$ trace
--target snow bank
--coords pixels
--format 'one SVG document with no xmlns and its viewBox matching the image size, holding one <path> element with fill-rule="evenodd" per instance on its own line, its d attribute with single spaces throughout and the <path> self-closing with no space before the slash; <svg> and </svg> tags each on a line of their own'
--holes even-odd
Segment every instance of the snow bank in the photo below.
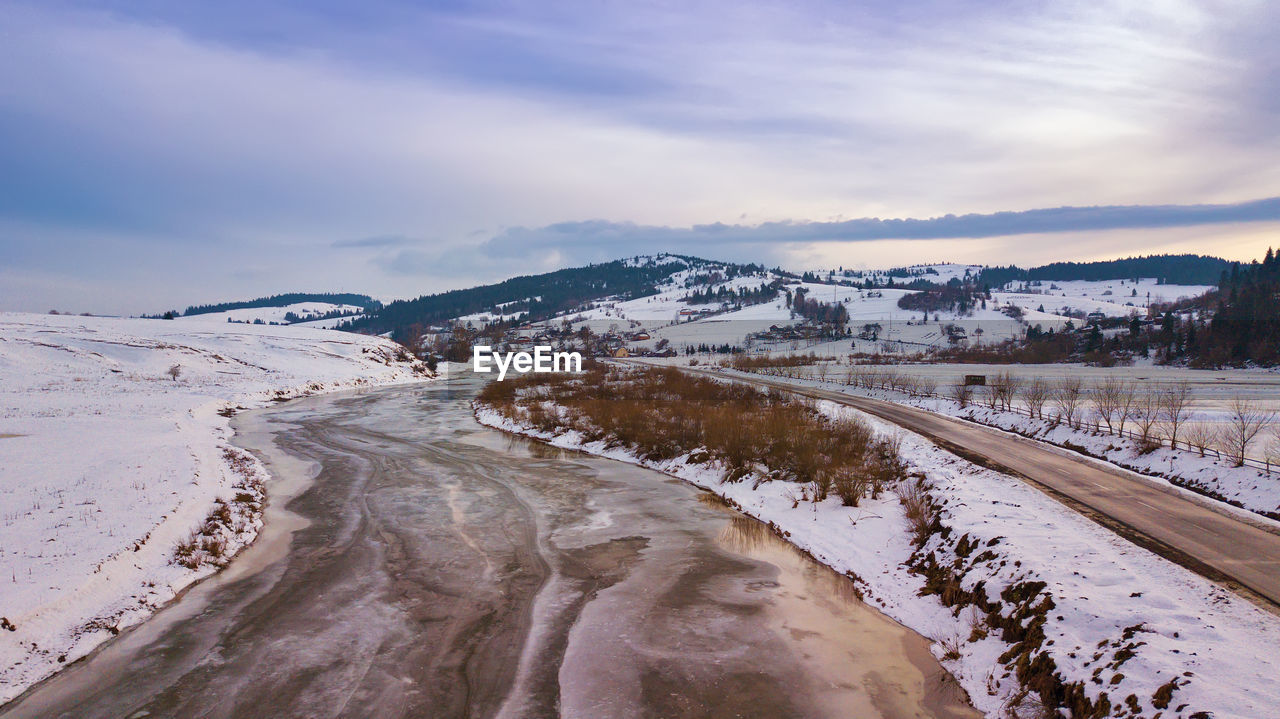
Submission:
<svg viewBox="0 0 1280 719">
<path fill-rule="evenodd" d="M 398 346 L 378 338 L 308 328 L 0 313 L 0 617 L 0 701 L 10 699 L 66 662 L 76 660 L 122 628 L 140 621 L 190 583 L 207 574 L 256 535 L 263 467 L 249 455 L 228 445 L 230 412 L 302 394 L 430 378 L 422 364 L 400 360 Z M 175 562 L 175 549 L 224 506 L 226 522 L 204 539 L 217 539 L 219 556 L 184 567 Z"/>
<path fill-rule="evenodd" d="M 968 692 L 975 705 L 989 716 L 1004 716 L 1021 691 L 1017 661 L 1008 657 L 1020 642 L 973 605 L 951 599 L 949 607 L 918 568 L 931 559 L 956 572 L 956 590 L 997 604 L 1006 621 L 1035 606 L 1043 610 L 1015 623 L 1040 640 L 1031 654 L 1047 656 L 1058 674 L 1094 703 L 1106 694 L 1111 716 L 1189 717 L 1207 710 L 1215 717 L 1257 718 L 1280 704 L 1280 678 L 1271 669 L 1280 659 L 1280 619 L 1202 578 L 1124 540 L 1018 480 L 972 464 L 936 447 L 928 440 L 841 405 L 821 401 L 821 412 L 858 415 L 879 431 L 898 433 L 911 470 L 926 477 L 940 506 L 941 530 L 916 549 L 903 509 L 894 493 L 847 508 L 834 498 L 817 504 L 801 500 L 801 487 L 783 482 L 723 484 L 720 467 L 689 462 L 695 452 L 663 462 L 649 462 L 601 442 L 585 444 L 576 432 L 554 435 L 517 425 L 485 406 L 476 406 L 477 420 L 488 425 L 542 439 L 552 444 L 649 467 L 715 492 L 836 570 L 855 578 L 868 600 L 891 617 L 934 641 L 934 653 Z M 1030 710 L 1034 700 L 1023 698 L 1022 711 Z"/>
</svg>

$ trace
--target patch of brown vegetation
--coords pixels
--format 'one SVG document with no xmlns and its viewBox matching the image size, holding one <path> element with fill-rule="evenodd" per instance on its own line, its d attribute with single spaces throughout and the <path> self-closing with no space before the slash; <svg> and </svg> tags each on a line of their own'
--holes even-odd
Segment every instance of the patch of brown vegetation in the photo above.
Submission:
<svg viewBox="0 0 1280 719">
<path fill-rule="evenodd" d="M 868 424 L 853 418 L 833 419 L 817 411 L 810 402 L 779 391 L 764 392 L 746 385 L 720 382 L 669 368 L 630 368 L 596 365 L 579 374 L 528 374 L 516 379 L 489 383 L 478 400 L 518 424 L 552 434 L 577 430 L 586 442 L 603 441 L 610 447 L 626 448 L 647 461 L 664 461 L 688 454 L 690 462 L 718 461 L 725 469 L 725 481 L 789 481 L 805 484 L 809 498 L 820 502 L 833 494 L 852 507 L 866 494 L 875 496 L 904 476 L 904 468 L 895 438 L 877 437 Z"/>
</svg>

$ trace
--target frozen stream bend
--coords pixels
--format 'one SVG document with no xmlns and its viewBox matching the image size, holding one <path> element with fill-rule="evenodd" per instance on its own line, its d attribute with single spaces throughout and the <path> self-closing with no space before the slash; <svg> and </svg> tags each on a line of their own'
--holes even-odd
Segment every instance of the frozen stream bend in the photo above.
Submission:
<svg viewBox="0 0 1280 719">
<path fill-rule="evenodd" d="M 647 469 L 553 449 L 481 427 L 471 417 L 469 401 L 479 384 L 461 381 L 308 398 L 237 417 L 237 439 L 268 462 L 274 477 L 264 533 L 228 570 L 196 586 L 183 599 L 0 710 L 0 717 L 549 717 L 976 717 L 930 653 L 924 640 L 855 599 L 850 581 L 811 561 L 756 523 L 723 508 L 692 487 Z"/>
</svg>

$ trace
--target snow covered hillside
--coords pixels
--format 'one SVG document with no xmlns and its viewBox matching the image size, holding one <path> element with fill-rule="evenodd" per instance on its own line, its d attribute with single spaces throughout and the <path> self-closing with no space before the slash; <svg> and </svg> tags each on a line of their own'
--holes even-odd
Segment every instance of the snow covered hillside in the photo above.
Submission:
<svg viewBox="0 0 1280 719">
<path fill-rule="evenodd" d="M 1033 292 L 1068 299 L 1081 299 L 1125 306 L 1143 307 L 1148 303 L 1160 303 L 1196 297 L 1215 288 L 1207 285 L 1192 285 L 1162 284 L 1155 278 L 1139 278 L 1135 280 L 1063 281 L 1035 281 L 1027 283 L 1017 282 L 1010 283 L 1003 289 L 1013 292 Z"/>
<path fill-rule="evenodd" d="M 883 285 L 890 281 L 896 284 L 906 284 L 919 280 L 940 284 L 944 284 L 953 279 L 963 280 L 977 277 L 986 266 L 982 265 L 949 263 L 932 263 L 903 267 L 871 269 L 830 268 L 807 270 L 811 274 L 823 280 L 850 280 L 860 284 L 870 278 L 876 285 Z"/>
<path fill-rule="evenodd" d="M 735 308 L 718 303 L 693 305 L 685 299 L 690 293 L 679 274 L 659 294 L 627 301 L 601 301 L 588 310 L 571 315 L 575 328 L 587 323 L 598 333 L 613 327 L 643 329 L 651 335 L 651 341 L 635 343 L 635 347 L 649 347 L 666 338 L 675 347 L 701 344 L 742 346 L 748 335 L 768 330 L 772 325 L 789 326 L 803 321 L 792 313 L 782 292 L 769 301 Z M 997 296 L 993 301 L 963 314 L 951 312 L 930 313 L 929 321 L 924 321 L 922 312 L 899 308 L 897 301 L 912 290 L 879 288 L 871 290 L 843 285 L 788 280 L 784 287 L 792 293 L 802 289 L 810 300 L 844 304 L 849 314 L 849 326 L 856 336 L 867 326 L 876 325 L 874 341 L 859 341 L 860 349 L 871 352 L 889 343 L 901 351 L 914 352 L 929 348 L 949 346 L 945 326 L 954 323 L 964 326 L 976 340 L 995 342 L 1022 335 L 1026 326 L 1000 311 L 1008 302 Z M 769 273 L 739 278 L 706 286 L 709 291 L 752 289 L 781 278 Z M 774 346 L 759 342 L 753 350 L 767 349 L 787 350 L 802 348 L 841 354 L 849 350 L 850 340 L 842 339 L 826 347 L 803 342 L 800 348 L 788 340 Z M 1029 307 L 1023 314 L 1025 322 L 1060 328 L 1069 318 Z"/>
<path fill-rule="evenodd" d="M 1146 314 L 1151 304 L 1198 296 L 1209 290 L 1210 286 L 1163 284 L 1154 278 L 1095 281 L 1013 281 L 963 305 L 948 303 L 952 310 L 903 309 L 897 303 L 923 286 L 942 287 L 950 282 L 981 283 L 987 266 L 941 262 L 886 269 L 830 268 L 799 273 L 660 253 L 618 261 L 627 267 L 664 269 L 642 288 L 606 283 L 585 284 L 566 308 L 529 314 L 530 302 L 541 290 L 550 291 L 564 278 L 523 277 L 519 295 L 501 294 L 508 299 L 460 316 L 436 317 L 422 324 L 441 325 L 456 322 L 478 328 L 494 322 L 517 323 L 508 341 L 544 338 L 568 324 L 575 332 L 585 327 L 609 340 L 622 343 L 631 352 L 736 347 L 758 352 L 806 350 L 835 356 L 851 351 L 908 355 L 956 346 L 989 345 L 1024 336 L 1030 327 L 1059 331 L 1070 321 L 1079 328 L 1090 315 L 1119 318 Z M 847 311 L 852 338 L 821 339 L 818 332 L 791 329 L 805 320 L 793 312 L 787 298 L 802 290 L 810 302 L 841 303 Z"/>
<path fill-rule="evenodd" d="M 246 308 L 179 316 L 174 320 L 186 323 L 243 323 L 290 324 L 292 320 L 285 315 L 295 315 L 298 319 L 294 322 L 320 328 L 331 328 L 339 322 L 361 316 L 364 310 L 361 306 L 318 302 L 301 302 L 275 307 Z M 316 319 L 334 313 L 342 313 L 348 316 L 326 319 Z"/>
<path fill-rule="evenodd" d="M 881 287 L 872 289 L 840 283 L 857 283 L 867 280 L 900 284 L 921 280 L 937 283 L 978 277 L 982 266 L 953 264 L 921 265 L 897 270 L 825 271 L 811 272 L 804 283 L 769 270 L 726 278 L 714 278 L 724 266 L 708 263 L 674 273 L 656 294 L 629 300 L 605 298 L 545 323 L 551 325 L 567 320 L 577 329 L 587 324 L 596 333 L 645 331 L 651 339 L 630 344 L 632 349 L 651 349 L 664 339 L 677 349 L 705 344 L 744 346 L 749 335 L 802 322 L 789 308 L 782 290 L 766 302 L 740 303 L 731 296 L 724 301 L 693 302 L 694 293 L 739 293 L 773 283 L 793 293 L 802 289 L 810 300 L 845 305 L 858 351 L 912 353 L 952 345 L 952 325 L 963 329 L 967 344 L 990 344 L 1022 336 L 1030 325 L 1059 331 L 1069 320 L 1080 326 L 1083 317 L 1096 312 L 1109 317 L 1145 316 L 1147 304 L 1201 295 L 1212 287 L 1159 284 L 1155 279 L 1013 283 L 992 293 L 992 298 L 965 312 L 931 312 L 926 322 L 924 313 L 900 308 L 897 301 L 916 290 Z M 842 354 L 850 349 L 850 339 L 836 342 L 805 341 L 757 342 L 751 351 L 810 349 L 820 354 Z M 479 324 L 497 319 L 510 320 L 517 316 L 482 313 L 461 318 Z M 1021 313 L 1010 313 L 1009 306 L 1016 306 Z"/>
<path fill-rule="evenodd" d="M 1068 311 L 1088 313 L 1099 312 L 1112 317 L 1124 317 L 1137 313 L 1145 315 L 1147 305 L 1197 297 L 1215 288 L 1210 286 L 1161 284 L 1154 278 L 1140 278 L 1136 280 L 1012 282 L 992 295 L 1003 304 L 1015 304 L 1027 310 L 1043 307 L 1050 313 L 1064 314 Z"/>
<path fill-rule="evenodd" d="M 300 327 L 0 313 L 0 612 L 4 641 L 0 641 L 0 701 L 6 700 L 155 610 L 188 584 L 224 563 L 257 532 L 265 471 L 253 457 L 228 444 L 232 411 L 306 393 L 428 379 L 431 374 L 393 343 L 378 338 Z"/>
<path fill-rule="evenodd" d="M 1140 280 L 1137 284 L 1132 281 L 1045 283 L 1041 286 L 1018 287 L 1021 291 L 994 291 L 990 301 L 965 313 L 945 312 L 931 313 L 927 322 L 921 312 L 899 308 L 898 301 L 913 290 L 883 288 L 869 289 L 810 282 L 788 284 L 792 292 L 802 287 L 810 300 L 844 304 L 849 314 L 849 327 L 856 337 L 865 333 L 874 340 L 854 339 L 854 348 L 866 352 L 883 351 L 909 353 L 950 346 L 946 325 L 955 325 L 966 331 L 968 344 L 989 344 L 1023 336 L 1028 326 L 1037 325 L 1043 330 L 1060 330 L 1069 320 L 1080 326 L 1082 317 L 1097 311 L 1109 317 L 1145 316 L 1149 291 L 1151 303 L 1197 296 L 1213 288 L 1205 286 L 1161 285 L 1152 280 Z M 767 329 L 771 324 L 785 325 L 797 322 L 781 295 L 773 301 L 656 329 L 647 326 L 655 340 L 666 338 L 674 344 L 741 344 L 747 334 Z M 820 354 L 842 354 L 850 349 L 850 341 L 842 340 L 832 343 L 790 342 L 774 347 L 759 345 L 754 350 L 810 350 Z M 1012 304 L 1021 310 L 1021 319 L 1014 320 L 1003 310 Z M 618 306 L 616 317 L 631 319 L 630 307 Z M 1140 298 L 1120 296 L 1120 290 L 1141 292 Z M 922 276 L 934 282 L 947 274 Z M 961 266 L 942 267 L 954 274 Z"/>
</svg>

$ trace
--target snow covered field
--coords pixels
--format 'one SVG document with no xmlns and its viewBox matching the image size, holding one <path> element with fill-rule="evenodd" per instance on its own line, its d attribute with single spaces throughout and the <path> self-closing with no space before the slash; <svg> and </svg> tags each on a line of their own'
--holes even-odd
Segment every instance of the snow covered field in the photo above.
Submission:
<svg viewBox="0 0 1280 719">
<path fill-rule="evenodd" d="M 1091 303 L 1100 303 L 1099 310 L 1110 313 L 1110 307 L 1122 317 L 1137 308 L 1142 309 L 1151 303 L 1160 303 L 1196 297 L 1215 288 L 1211 286 L 1160 284 L 1156 278 L 1140 278 L 1136 280 L 1068 281 L 1038 281 L 1030 283 L 1012 282 L 1003 289 L 1007 292 L 1040 298 L 1046 309 L 1067 306 L 1083 309 Z"/>
<path fill-rule="evenodd" d="M 0 313 L 0 613 L 5 631 L 0 631 L 0 702 L 6 700 L 131 624 L 139 622 L 193 581 L 215 569 L 256 534 L 264 470 L 256 460 L 230 445 L 229 411 L 307 393 L 428 379 L 424 365 L 399 360 L 399 346 L 378 338 L 299 327 Z M 175 549 L 220 512 L 223 518 L 183 566 L 175 562 Z"/>
<path fill-rule="evenodd" d="M 924 475 L 941 507 L 940 518 L 947 531 L 935 533 L 917 550 L 898 496 L 892 492 L 849 508 L 834 497 L 817 504 L 802 500 L 800 486 L 788 482 L 721 483 L 722 468 L 687 461 L 695 452 L 662 462 L 649 462 L 600 442 L 584 445 L 576 432 L 552 435 L 512 423 L 481 405 L 476 411 L 481 423 L 540 438 L 556 445 L 651 467 L 714 492 L 761 520 L 832 568 L 855 577 L 868 599 L 888 615 L 933 640 L 935 653 L 966 689 L 976 706 L 991 717 L 1005 716 L 1019 691 L 1017 662 L 1001 659 L 1018 650 L 977 606 L 955 601 L 949 609 L 920 572 L 908 571 L 935 558 L 941 566 L 957 568 L 958 580 L 951 592 L 974 595 L 1003 607 L 1001 617 L 1030 613 L 1020 627 L 1038 629 L 1014 641 L 1034 639 L 1057 673 L 1095 703 L 1105 694 L 1113 716 L 1191 717 L 1206 710 L 1215 718 L 1257 719 L 1280 705 L 1280 677 L 1272 669 L 1280 658 L 1280 619 L 1188 571 L 1131 544 L 1016 479 L 974 465 L 945 452 L 926 439 L 847 408 L 823 402 L 818 407 L 831 415 L 857 414 L 882 433 L 898 432 L 911 470 Z M 1020 711 L 1035 717 L 1033 700 L 1023 699 Z"/>
</svg>

